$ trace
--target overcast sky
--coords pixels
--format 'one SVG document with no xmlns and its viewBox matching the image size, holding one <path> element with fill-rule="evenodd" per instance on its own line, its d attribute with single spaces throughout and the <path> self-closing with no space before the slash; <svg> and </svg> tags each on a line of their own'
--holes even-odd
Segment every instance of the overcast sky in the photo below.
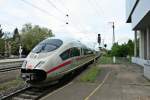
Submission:
<svg viewBox="0 0 150 100">
<path fill-rule="evenodd" d="M 52 30 L 56 36 L 58 35 L 72 37 L 79 39 L 83 42 L 87 44 L 93 48 L 97 41 L 97 34 L 100 33 L 105 44 L 106 42 L 106 45 L 107 43 L 109 50 L 112 44 L 112 24 L 108 22 L 110 22 L 114 21 L 115 23 L 115 31 L 116 41 L 120 43 L 123 43 L 128 41 L 128 39 L 133 39 L 133 33 L 131 30 L 131 26 L 130 24 L 126 24 L 125 7 L 125 0 L 0 0 L 0 24 L 1 24 L 4 31 L 8 31 L 12 32 L 16 26 L 20 29 L 21 29 L 23 24 L 27 23 L 31 23 L 34 25 L 39 25 L 43 27 L 46 27 Z M 66 14 L 70 15 L 68 16 L 70 17 L 66 17 Z M 67 21 L 69 24 L 65 24 Z"/>
</svg>

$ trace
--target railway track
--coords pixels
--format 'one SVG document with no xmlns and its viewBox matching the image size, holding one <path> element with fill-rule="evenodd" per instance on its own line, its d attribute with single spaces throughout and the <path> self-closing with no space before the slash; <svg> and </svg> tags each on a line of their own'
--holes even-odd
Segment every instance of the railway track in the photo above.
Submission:
<svg viewBox="0 0 150 100">
<path fill-rule="evenodd" d="M 7 72 L 8 71 L 20 69 L 20 67 L 21 67 L 24 60 L 23 59 L 19 60 L 21 59 L 8 59 L 4 60 L 0 60 L 0 72 Z"/>
<path fill-rule="evenodd" d="M 25 100 L 23 99 L 28 100 L 36 100 L 43 96 L 45 94 L 49 92 L 51 90 L 49 88 L 45 89 L 47 88 L 38 88 L 32 87 L 29 87 L 22 89 L 14 93 L 13 93 L 10 95 L 2 98 L 2 100 Z"/>
<path fill-rule="evenodd" d="M 30 86 L 19 90 L 7 96 L 1 98 L 1 100 L 39 100 L 39 99 L 47 94 L 52 92 L 68 84 L 72 79 L 71 77 L 70 79 L 68 79 L 64 81 L 59 82 L 49 86 L 45 87 L 38 88 L 36 87 L 32 87 Z"/>
<path fill-rule="evenodd" d="M 20 66 L 16 66 L 18 67 L 12 67 L 2 68 L 1 67 L 0 72 L 5 72 L 15 70 L 20 69 Z"/>
</svg>

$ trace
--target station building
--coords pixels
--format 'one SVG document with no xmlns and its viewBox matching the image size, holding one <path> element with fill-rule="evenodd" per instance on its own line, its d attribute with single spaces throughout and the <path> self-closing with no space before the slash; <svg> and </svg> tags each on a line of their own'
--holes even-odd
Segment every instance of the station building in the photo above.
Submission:
<svg viewBox="0 0 150 100">
<path fill-rule="evenodd" d="M 144 67 L 144 76 L 150 79 L 150 0 L 126 0 L 126 22 L 132 24 L 132 28 L 134 32 L 134 38 L 135 36 L 134 43 L 134 57 L 132 57 L 132 62 L 140 65 Z"/>
</svg>

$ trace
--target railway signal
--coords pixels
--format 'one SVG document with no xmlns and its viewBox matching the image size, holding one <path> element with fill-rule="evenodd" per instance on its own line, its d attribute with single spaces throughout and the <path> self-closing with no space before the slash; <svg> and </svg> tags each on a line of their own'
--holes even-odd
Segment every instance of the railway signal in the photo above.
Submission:
<svg viewBox="0 0 150 100">
<path fill-rule="evenodd" d="M 101 41 L 101 34 L 98 34 L 98 41 L 100 47 Z"/>
</svg>

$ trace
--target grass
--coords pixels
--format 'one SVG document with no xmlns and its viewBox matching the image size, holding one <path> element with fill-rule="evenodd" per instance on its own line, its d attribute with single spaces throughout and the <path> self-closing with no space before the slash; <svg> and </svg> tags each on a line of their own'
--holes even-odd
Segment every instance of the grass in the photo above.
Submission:
<svg viewBox="0 0 150 100">
<path fill-rule="evenodd" d="M 17 76 L 15 80 L 12 80 L 8 82 L 1 84 L 0 85 L 0 91 L 4 91 L 10 88 L 12 88 L 20 84 L 23 84 L 23 80 L 22 80 L 18 77 Z"/>
<path fill-rule="evenodd" d="M 99 60 L 98 58 L 98 64 L 113 64 L 113 58 L 112 57 L 108 57 L 102 56 L 102 58 L 101 56 Z M 125 57 L 116 57 L 116 63 L 114 64 L 126 64 L 131 63 L 130 59 L 128 59 Z"/>
<path fill-rule="evenodd" d="M 81 74 L 80 81 L 83 82 L 95 82 L 96 78 L 99 74 L 101 71 L 101 69 L 97 67 L 97 65 L 102 64 L 113 64 L 113 58 L 111 57 L 107 57 L 104 56 L 100 57 L 97 61 L 97 62 L 95 66 L 94 65 L 90 67 L 90 69 L 86 71 L 82 76 Z M 130 63 L 130 60 L 125 57 L 116 57 L 116 64 L 126 64 Z"/>
<path fill-rule="evenodd" d="M 102 56 L 104 57 L 100 57 L 100 59 L 98 59 L 98 64 L 113 64 L 113 62 L 112 57 L 106 57 Z"/>
<path fill-rule="evenodd" d="M 96 66 L 91 66 L 89 70 L 86 71 L 88 72 L 85 72 L 82 76 L 81 74 L 80 81 L 83 82 L 93 82 L 91 83 L 95 82 L 96 78 L 100 72 L 100 68 L 99 68 Z"/>
</svg>

